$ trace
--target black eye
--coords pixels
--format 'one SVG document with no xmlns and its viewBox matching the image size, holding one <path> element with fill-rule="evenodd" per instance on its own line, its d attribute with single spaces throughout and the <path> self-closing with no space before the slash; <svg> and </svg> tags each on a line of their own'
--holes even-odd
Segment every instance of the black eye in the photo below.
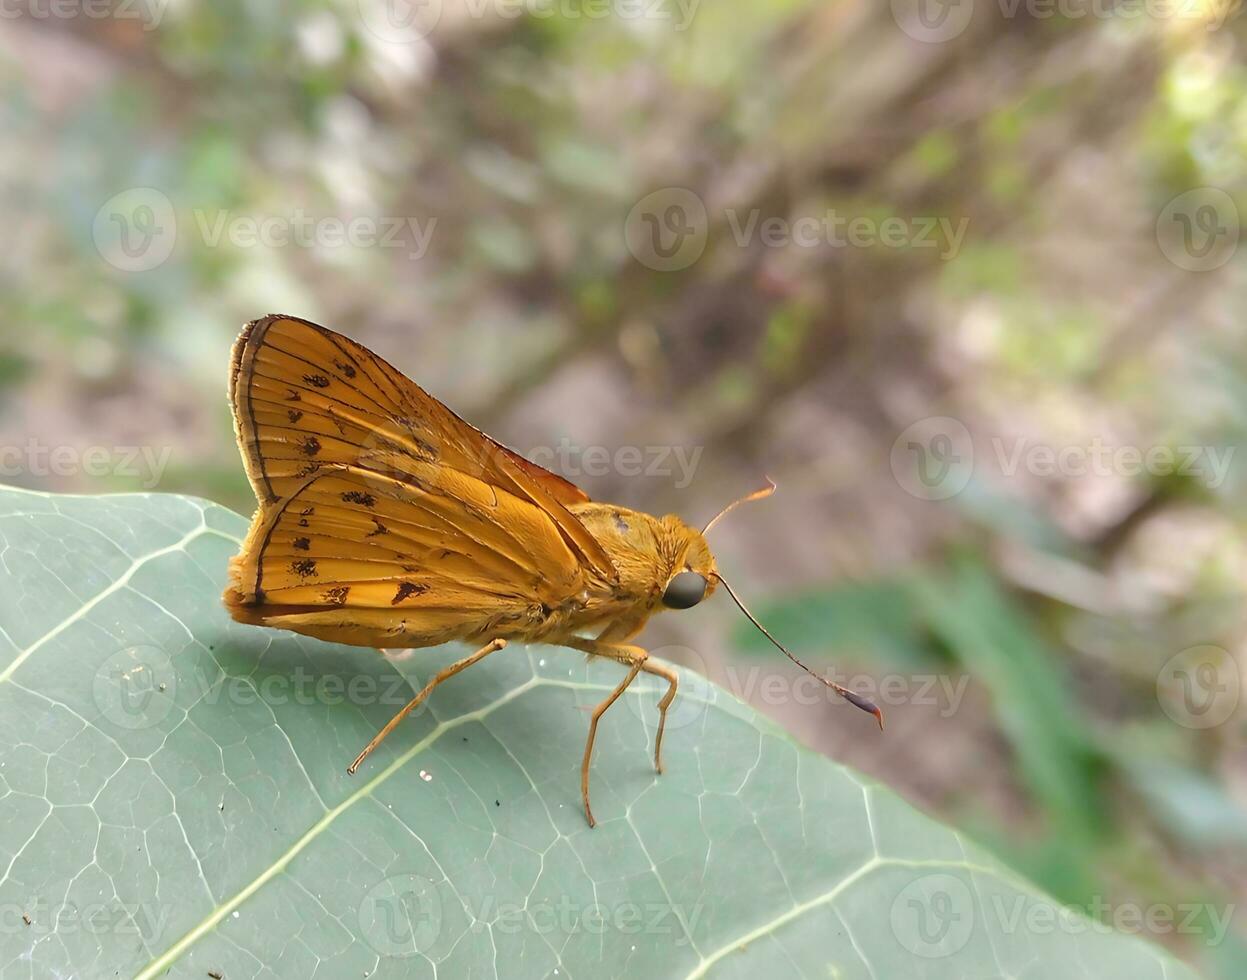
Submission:
<svg viewBox="0 0 1247 980">
<path fill-rule="evenodd" d="M 697 605 L 704 597 L 707 585 L 706 579 L 700 574 L 690 571 L 686 571 L 678 574 L 671 579 L 663 595 L 662 601 L 665 606 L 674 609 L 686 609 Z"/>
</svg>

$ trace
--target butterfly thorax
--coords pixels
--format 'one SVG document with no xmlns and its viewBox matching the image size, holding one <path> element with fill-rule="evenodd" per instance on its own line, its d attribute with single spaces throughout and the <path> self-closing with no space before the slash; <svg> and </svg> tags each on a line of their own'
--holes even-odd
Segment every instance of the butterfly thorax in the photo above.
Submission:
<svg viewBox="0 0 1247 980">
<path fill-rule="evenodd" d="M 714 560 L 701 534 L 674 515 L 658 517 L 606 503 L 586 502 L 568 508 L 603 547 L 618 573 L 618 583 L 591 580 L 583 597 L 563 616 L 556 616 L 550 624 L 552 631 L 591 635 L 600 627 L 602 637 L 619 640 L 634 636 L 653 613 L 662 609 L 661 598 L 667 582 L 679 571 L 689 569 L 700 571 L 713 581 Z"/>
</svg>

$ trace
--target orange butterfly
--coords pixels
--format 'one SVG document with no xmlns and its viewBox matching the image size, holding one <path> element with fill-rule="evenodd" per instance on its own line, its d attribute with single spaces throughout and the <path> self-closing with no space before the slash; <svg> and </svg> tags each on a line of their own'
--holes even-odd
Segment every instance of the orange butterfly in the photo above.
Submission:
<svg viewBox="0 0 1247 980">
<path fill-rule="evenodd" d="M 722 584 L 747 616 L 788 656 L 793 657 L 749 613 L 718 571 L 703 534 L 738 503 L 771 494 L 775 485 L 735 501 L 699 532 L 671 514 L 662 518 L 591 500 L 580 489 L 502 446 L 457 416 L 378 356 L 340 334 L 298 318 L 272 314 L 247 325 L 233 348 L 230 389 L 238 442 L 259 506 L 241 550 L 231 561 L 224 603 L 239 622 L 283 628 L 331 641 L 370 647 L 432 647 L 455 640 L 484 644 L 476 652 L 443 669 L 380 731 L 349 768 L 352 773 L 393 728 L 441 683 L 510 642 L 557 644 L 620 662 L 628 673 L 592 714 L 581 769 L 581 790 L 588 823 L 595 825 L 589 801 L 589 767 L 599 719 L 642 671 L 664 678 L 669 688 L 660 700 L 654 763 L 660 773 L 663 727 L 679 681 L 675 672 L 629 642 L 657 610 L 691 608 Z M 825 678 L 823 682 L 883 723 L 877 706 Z"/>
</svg>

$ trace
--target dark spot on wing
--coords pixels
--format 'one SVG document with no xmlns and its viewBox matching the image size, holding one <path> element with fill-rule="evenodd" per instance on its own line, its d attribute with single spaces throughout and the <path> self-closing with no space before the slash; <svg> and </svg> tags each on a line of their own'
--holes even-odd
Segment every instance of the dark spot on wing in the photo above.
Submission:
<svg viewBox="0 0 1247 980">
<path fill-rule="evenodd" d="M 298 537 L 293 540 L 292 544 L 295 549 L 306 551 L 310 549 L 310 539 L 307 537 Z"/>
<path fill-rule="evenodd" d="M 617 530 L 621 533 L 627 533 L 629 530 L 629 526 L 620 511 L 616 510 L 613 513 L 614 522 Z"/>
<path fill-rule="evenodd" d="M 301 401 L 301 395 L 299 391 L 295 389 L 288 389 L 285 400 L 292 401 Z"/>
<path fill-rule="evenodd" d="M 292 572 L 304 579 L 316 575 L 316 560 L 304 558 L 293 561 L 290 566 Z"/>
<path fill-rule="evenodd" d="M 375 525 L 375 529 L 367 533 L 366 537 L 372 537 L 388 533 L 388 528 L 380 521 L 374 517 L 373 521 Z"/>
<path fill-rule="evenodd" d="M 324 375 L 316 374 L 307 374 L 303 376 L 304 382 L 316 388 L 327 388 L 330 384 L 330 379 Z"/>
<path fill-rule="evenodd" d="M 319 470 L 321 464 L 317 461 L 310 461 L 302 464 L 296 472 L 296 476 L 301 478 L 311 475 Z"/>
<path fill-rule="evenodd" d="M 363 491 L 352 490 L 343 492 L 340 497 L 344 502 L 351 503 L 355 503 L 372 509 L 376 502 L 375 497 L 371 494 Z"/>
<path fill-rule="evenodd" d="M 428 591 L 429 586 L 424 584 L 408 581 L 403 581 L 398 584 L 396 593 L 394 597 L 391 601 L 391 605 L 395 605 L 409 597 L 415 595 L 419 595 Z"/>
<path fill-rule="evenodd" d="M 337 605 L 344 605 L 350 590 L 350 586 L 337 586 L 325 590 L 322 596 L 325 602 Z"/>
<path fill-rule="evenodd" d="M 295 409 L 289 409 L 287 412 L 288 418 L 291 423 L 296 423 L 303 417 L 303 412 Z"/>
<path fill-rule="evenodd" d="M 356 369 L 350 364 L 336 360 L 333 361 L 334 365 L 346 378 L 354 378 L 356 375 Z"/>
<path fill-rule="evenodd" d="M 302 452 L 306 455 L 310 457 L 317 455 L 321 449 L 321 445 L 319 441 L 314 435 L 309 435 L 303 442 L 300 447 Z"/>
</svg>

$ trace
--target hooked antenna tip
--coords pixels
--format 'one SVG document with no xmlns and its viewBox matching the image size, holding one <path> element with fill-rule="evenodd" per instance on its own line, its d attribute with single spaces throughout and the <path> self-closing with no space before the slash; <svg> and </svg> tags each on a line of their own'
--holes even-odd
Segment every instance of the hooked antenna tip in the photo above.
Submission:
<svg viewBox="0 0 1247 980">
<path fill-rule="evenodd" d="M 884 727 L 883 715 L 881 711 L 874 703 L 853 691 L 846 689 L 840 689 L 839 692 L 847 700 L 856 707 L 864 711 L 873 715 L 877 721 L 881 731 Z"/>
</svg>

